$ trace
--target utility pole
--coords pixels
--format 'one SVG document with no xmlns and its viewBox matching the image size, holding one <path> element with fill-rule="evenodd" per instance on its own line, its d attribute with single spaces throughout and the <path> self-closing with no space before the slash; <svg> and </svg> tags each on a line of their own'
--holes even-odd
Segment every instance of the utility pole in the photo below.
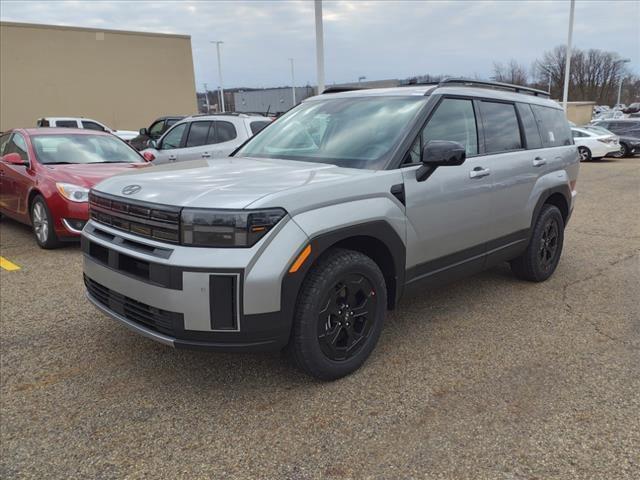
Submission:
<svg viewBox="0 0 640 480">
<path fill-rule="evenodd" d="M 563 93 L 563 108 L 566 114 L 567 109 L 568 93 L 570 74 L 571 48 L 572 50 L 572 37 L 574 20 L 575 0 L 571 0 L 570 9 L 570 13 L 568 34 L 568 38 L 566 50 L 566 56 L 565 73 Z"/>
<path fill-rule="evenodd" d="M 220 98 L 221 112 L 225 112 L 224 92 L 222 71 L 221 62 L 220 45 L 224 43 L 223 41 L 212 41 L 209 43 L 216 44 L 217 55 L 217 59 L 219 75 L 219 92 Z"/>
<path fill-rule="evenodd" d="M 325 88 L 324 56 L 323 33 L 322 4 L 322 0 L 315 0 L 315 23 L 316 45 L 317 80 L 318 92 L 316 93 L 321 94 Z"/>
<path fill-rule="evenodd" d="M 297 105 L 296 104 L 296 94 L 295 87 L 294 66 L 294 60 L 293 58 L 289 58 L 290 63 L 291 67 L 291 76 L 292 90 L 292 94 L 293 106 Z"/>
<path fill-rule="evenodd" d="M 207 110 L 206 113 L 209 114 L 210 112 L 210 106 L 209 102 L 208 93 L 207 83 L 204 83 L 205 94 L 205 98 Z"/>
</svg>

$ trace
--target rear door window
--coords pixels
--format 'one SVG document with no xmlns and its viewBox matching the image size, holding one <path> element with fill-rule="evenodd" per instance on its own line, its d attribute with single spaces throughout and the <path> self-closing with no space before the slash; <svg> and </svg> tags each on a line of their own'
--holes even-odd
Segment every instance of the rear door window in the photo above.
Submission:
<svg viewBox="0 0 640 480">
<path fill-rule="evenodd" d="M 78 124 L 77 121 L 73 120 L 58 120 L 55 122 L 55 126 L 61 128 L 78 128 Z"/>
<path fill-rule="evenodd" d="M 573 144 L 570 127 L 562 110 L 553 108 L 536 105 L 532 105 L 532 109 L 536 118 L 541 135 L 542 141 L 544 147 L 555 147 Z"/>
<path fill-rule="evenodd" d="M 484 130 L 485 144 L 485 153 L 496 153 L 520 149 L 523 148 L 518 120 L 514 104 L 485 101 L 480 101 L 480 108 Z"/>
<path fill-rule="evenodd" d="M 207 138 L 208 140 L 209 131 L 212 126 L 213 122 L 203 121 L 196 121 L 191 123 L 185 146 L 186 147 L 195 147 L 205 145 L 208 143 Z"/>
<path fill-rule="evenodd" d="M 517 103 L 517 108 L 521 121 L 525 136 L 526 148 L 529 149 L 536 149 L 542 147 L 542 142 L 536 121 L 532 111 L 530 105 L 522 103 Z"/>
<path fill-rule="evenodd" d="M 237 137 L 237 132 L 233 123 L 225 121 L 215 121 L 215 128 L 216 132 L 215 137 L 216 143 L 221 143 L 233 140 Z"/>
</svg>

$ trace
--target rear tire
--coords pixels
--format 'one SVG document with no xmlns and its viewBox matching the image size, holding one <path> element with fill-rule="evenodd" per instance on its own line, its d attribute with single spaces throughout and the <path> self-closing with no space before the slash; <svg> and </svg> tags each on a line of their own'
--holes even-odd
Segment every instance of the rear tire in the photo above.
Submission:
<svg viewBox="0 0 640 480">
<path fill-rule="evenodd" d="M 561 255 L 564 236 L 564 221 L 560 211 L 555 205 L 545 204 L 542 209 L 534 225 L 529 244 L 525 252 L 519 257 L 510 262 L 513 273 L 518 277 L 527 281 L 538 282 L 547 280 L 555 271 Z"/>
<path fill-rule="evenodd" d="M 46 249 L 50 249 L 58 247 L 60 243 L 54 229 L 54 223 L 53 218 L 44 199 L 41 195 L 37 195 L 34 199 L 30 207 L 32 228 L 36 241 L 41 248 Z"/>
<path fill-rule="evenodd" d="M 586 161 L 590 161 L 592 159 L 592 155 L 590 150 L 586 147 L 584 147 L 580 146 L 579 148 L 578 146 L 578 151 L 580 159 L 580 162 Z"/>
<path fill-rule="evenodd" d="M 308 273 L 301 288 L 296 307 L 291 339 L 287 349 L 295 364 L 308 374 L 322 380 L 334 380 L 352 373 L 362 365 L 375 347 L 381 333 L 387 302 L 387 294 L 384 276 L 375 262 L 367 256 L 359 252 L 342 249 L 336 249 L 326 253 Z"/>
</svg>

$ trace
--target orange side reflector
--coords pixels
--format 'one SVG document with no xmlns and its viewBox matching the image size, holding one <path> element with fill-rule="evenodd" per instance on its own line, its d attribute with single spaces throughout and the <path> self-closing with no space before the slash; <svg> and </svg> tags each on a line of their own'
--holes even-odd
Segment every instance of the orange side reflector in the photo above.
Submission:
<svg viewBox="0 0 640 480">
<path fill-rule="evenodd" d="M 307 245 L 299 255 L 295 261 L 292 265 L 289 271 L 289 273 L 294 273 L 298 271 L 299 269 L 309 256 L 311 252 L 311 245 Z"/>
</svg>

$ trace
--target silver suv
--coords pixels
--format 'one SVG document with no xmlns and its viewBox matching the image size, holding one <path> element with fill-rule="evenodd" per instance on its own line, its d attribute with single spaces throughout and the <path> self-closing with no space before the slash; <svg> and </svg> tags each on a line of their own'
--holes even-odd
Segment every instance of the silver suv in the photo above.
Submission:
<svg viewBox="0 0 640 480">
<path fill-rule="evenodd" d="M 546 280 L 556 269 L 563 245 L 564 230 L 573 209 L 579 160 L 564 113 L 544 92 L 502 84 L 449 80 L 433 85 L 330 93 L 308 99 L 251 139 L 230 158 L 195 161 L 146 169 L 104 180 L 90 192 L 91 219 L 83 231 L 84 275 L 88 298 L 101 310 L 139 334 L 173 347 L 240 351 L 285 348 L 305 372 L 322 379 L 335 379 L 358 369 L 371 353 L 381 333 L 386 310 L 395 308 L 403 292 L 417 288 L 423 293 L 446 282 L 509 260 L 516 277 L 535 282 Z"/>
<path fill-rule="evenodd" d="M 159 139 L 150 141 L 150 147 L 141 152 L 146 158 L 156 164 L 199 159 L 222 158 L 229 155 L 249 138 L 271 123 L 271 119 L 260 115 L 236 114 L 229 113 L 213 115 L 199 115 L 188 117 L 178 122 Z"/>
</svg>

